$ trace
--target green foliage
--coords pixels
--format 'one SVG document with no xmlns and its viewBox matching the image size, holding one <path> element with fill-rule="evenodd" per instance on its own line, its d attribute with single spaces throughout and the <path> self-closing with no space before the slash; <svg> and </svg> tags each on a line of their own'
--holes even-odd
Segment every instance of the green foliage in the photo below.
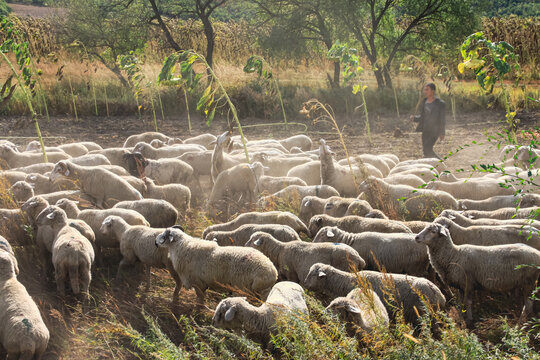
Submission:
<svg viewBox="0 0 540 360">
<path fill-rule="evenodd" d="M 523 17 L 535 17 L 540 16 L 540 4 L 538 1 L 522 0 L 475 0 L 473 3 L 478 10 L 485 16 L 489 17 L 493 17 L 513 15 L 517 15 Z"/>
<path fill-rule="evenodd" d="M 11 11 L 11 9 L 7 4 L 5 0 L 0 0 L 0 16 L 7 16 Z"/>
</svg>

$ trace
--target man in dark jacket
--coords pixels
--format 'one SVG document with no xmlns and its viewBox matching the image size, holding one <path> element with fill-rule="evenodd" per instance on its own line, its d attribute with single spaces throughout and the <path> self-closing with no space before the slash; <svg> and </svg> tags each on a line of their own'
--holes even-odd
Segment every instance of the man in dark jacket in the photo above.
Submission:
<svg viewBox="0 0 540 360">
<path fill-rule="evenodd" d="M 428 83 L 424 86 L 423 90 L 425 97 L 421 104 L 420 111 L 420 115 L 411 116 L 411 119 L 419 123 L 415 131 L 422 131 L 422 138 L 423 156 L 426 158 L 441 158 L 434 152 L 433 147 L 438 139 L 444 140 L 445 134 L 445 127 L 446 123 L 445 118 L 445 102 L 435 96 L 436 87 L 434 83 Z"/>
</svg>

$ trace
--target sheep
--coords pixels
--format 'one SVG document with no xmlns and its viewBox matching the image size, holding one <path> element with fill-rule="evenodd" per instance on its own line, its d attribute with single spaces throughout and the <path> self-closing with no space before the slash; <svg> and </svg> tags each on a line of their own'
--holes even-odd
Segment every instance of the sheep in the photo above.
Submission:
<svg viewBox="0 0 540 360">
<path fill-rule="evenodd" d="M 393 163 L 393 167 L 394 166 L 400 162 L 399 157 L 394 154 L 387 153 L 383 154 L 378 155 L 387 161 L 387 163 Z"/>
<path fill-rule="evenodd" d="M 154 199 L 142 199 L 144 200 L 128 201 L 122 201 L 116 204 L 112 209 L 116 208 L 133 210 L 141 214 L 149 223 L 151 227 L 160 228 L 165 228 L 175 225 L 178 218 L 178 211 L 171 204 L 164 200 Z"/>
<path fill-rule="evenodd" d="M 299 178 L 287 177 L 286 176 L 280 177 L 269 176 L 263 175 L 258 179 L 259 191 L 260 193 L 264 193 L 273 194 L 278 192 L 291 185 L 304 186 L 308 186 L 305 182 Z M 266 167 L 265 172 L 266 174 Z"/>
<path fill-rule="evenodd" d="M 68 179 L 59 179 L 55 183 L 51 182 L 48 176 L 43 175 L 35 173 L 37 174 L 30 174 L 26 175 L 24 181 L 30 184 L 32 187 L 35 195 L 47 194 L 50 193 L 65 190 L 73 190 L 77 189 L 76 183 Z"/>
<path fill-rule="evenodd" d="M 112 165 L 121 166 L 124 164 L 123 159 L 124 154 L 128 153 L 128 151 L 124 148 L 106 148 L 108 149 L 95 150 L 89 151 L 88 155 L 99 154 L 105 156 L 109 161 Z"/>
<path fill-rule="evenodd" d="M 93 203 L 95 199 L 77 190 L 67 190 L 63 191 L 57 191 L 52 193 L 42 194 L 38 195 L 50 203 L 54 203 L 63 198 L 67 198 L 78 201 L 83 200 L 89 203 Z"/>
<path fill-rule="evenodd" d="M 206 240 L 214 241 L 221 246 L 244 246 L 253 233 L 261 231 L 271 235 L 282 242 L 288 242 L 298 240 L 300 239 L 296 231 L 287 225 L 267 224 L 246 224 L 230 231 L 212 231 L 207 233 L 205 237 Z"/>
<path fill-rule="evenodd" d="M 376 218 L 380 219 L 389 220 L 389 218 L 381 210 L 377 209 L 372 209 L 372 210 L 365 214 L 364 217 L 371 218 Z"/>
<path fill-rule="evenodd" d="M 123 145 L 124 148 L 130 148 L 134 147 L 137 143 L 144 142 L 148 143 L 153 140 L 157 139 L 164 142 L 169 142 L 167 141 L 171 138 L 159 132 L 143 132 L 145 133 L 130 135 L 125 141 Z"/>
<path fill-rule="evenodd" d="M 430 281 L 424 278 L 400 274 L 382 273 L 374 271 L 366 270 L 355 273 L 351 273 L 340 270 L 326 264 L 318 263 L 312 265 L 304 282 L 306 288 L 313 291 L 322 293 L 333 298 L 341 296 L 346 296 L 349 292 L 358 287 L 362 289 L 370 288 L 379 296 L 391 317 L 395 318 L 397 311 L 402 307 L 404 320 L 412 324 L 417 323 L 419 315 L 426 313 L 425 309 L 427 304 L 434 309 L 441 309 L 445 307 L 446 299 L 438 287 Z"/>
<path fill-rule="evenodd" d="M 427 173 L 431 176 L 430 179 L 433 179 L 434 177 L 439 175 L 439 173 L 433 166 L 426 164 L 422 164 L 409 164 L 407 165 L 399 164 L 392 168 L 388 176 L 400 174 L 404 174 L 415 173 L 415 174 L 422 173 Z M 419 175 L 425 182 L 424 176 Z"/>
<path fill-rule="evenodd" d="M 12 248 L 9 242 L 4 237 L 0 235 L 0 253 L 3 252 L 7 253 L 10 257 L 11 257 L 15 272 L 16 275 L 20 274 L 19 273 L 18 263 Z"/>
<path fill-rule="evenodd" d="M 482 200 L 470 200 L 466 199 L 458 200 L 459 209 L 470 210 L 493 211 L 502 208 L 513 207 L 528 208 L 526 207 L 540 206 L 540 195 L 536 194 L 521 194 L 517 195 L 503 195 L 495 196 Z"/>
<path fill-rule="evenodd" d="M 521 208 L 517 209 L 516 207 L 508 207 L 490 211 L 486 211 L 468 210 L 463 212 L 463 216 L 464 215 L 470 218 L 485 218 L 498 219 L 502 220 L 515 218 L 516 219 L 526 219 L 531 218 L 535 219 L 537 216 L 539 207 L 531 207 Z"/>
<path fill-rule="evenodd" d="M 277 280 L 277 270 L 268 258 L 256 250 L 244 247 L 221 247 L 214 242 L 208 241 L 199 241 L 186 234 L 180 229 L 168 228 L 156 238 L 155 243 L 158 247 L 168 249 L 169 257 L 185 288 L 189 289 L 194 287 L 200 305 L 204 304 L 206 288 L 217 289 L 230 288 L 266 295 Z"/>
<path fill-rule="evenodd" d="M 87 151 L 103 150 L 103 148 L 98 144 L 94 142 L 90 141 L 83 141 L 78 143 L 84 146 L 89 150 Z"/>
<path fill-rule="evenodd" d="M 381 177 L 387 177 L 390 171 L 390 168 L 387 163 L 383 158 L 376 155 L 368 154 L 363 154 L 359 155 L 353 156 L 348 159 L 343 159 L 337 162 L 338 164 L 347 166 L 349 159 L 353 165 L 359 165 L 373 166 L 381 173 Z"/>
<path fill-rule="evenodd" d="M 414 174 L 406 174 L 398 173 L 393 175 L 386 177 L 383 179 L 386 183 L 394 185 L 401 185 L 399 184 L 411 186 L 417 188 L 425 184 L 424 180 L 418 176 Z"/>
<path fill-rule="evenodd" d="M 25 245 L 29 243 L 29 237 L 25 230 L 25 226 L 32 222 L 42 210 L 48 206 L 48 203 L 40 197 L 32 197 L 22 204 L 21 209 L 0 209 L 0 235 L 3 236 L 13 244 L 18 245 Z"/>
<path fill-rule="evenodd" d="M 226 213 L 226 208 L 230 201 L 231 196 L 234 199 L 240 196 L 244 202 L 251 203 L 255 203 L 258 192 L 258 178 L 263 174 L 262 165 L 257 162 L 252 164 L 240 164 L 221 172 L 217 177 L 208 200 L 208 206 L 210 217 L 216 217 L 221 212 Z"/>
<path fill-rule="evenodd" d="M 53 148 L 46 147 L 47 152 L 52 151 L 49 149 L 59 149 L 55 151 L 62 151 L 73 157 L 83 156 L 89 152 L 88 148 L 82 144 L 78 143 L 71 143 L 67 144 L 63 144 Z M 30 142 L 29 142 L 26 148 L 26 151 L 41 151 L 40 145 L 39 141 L 35 140 Z"/>
<path fill-rule="evenodd" d="M 17 280 L 15 268 L 12 257 L 8 253 L 0 252 L 0 342 L 6 351 L 8 359 L 40 359 L 47 348 L 50 334 L 42 319 L 39 309 L 32 298 L 28 293 L 25 287 Z"/>
<path fill-rule="evenodd" d="M 540 231 L 540 221 L 527 219 L 508 219 L 502 220 L 496 219 L 482 218 L 476 219 L 465 216 L 460 212 L 451 210 L 445 210 L 438 216 L 445 217 L 451 220 L 455 223 L 461 226 L 466 228 L 472 226 L 503 226 L 508 225 L 529 226 L 534 228 Z"/>
<path fill-rule="evenodd" d="M 419 189 L 404 185 L 393 185 L 386 183 L 384 180 L 369 176 L 364 182 L 359 185 L 359 190 L 364 193 L 365 199 L 375 208 L 382 210 L 386 213 L 391 213 L 403 209 L 410 214 L 411 219 L 418 219 L 427 214 L 438 213 L 440 208 L 445 209 L 457 209 L 458 205 L 457 200 L 451 195 L 442 191 Z M 400 199 L 407 199 L 404 203 Z"/>
<path fill-rule="evenodd" d="M 426 164 L 438 170 L 446 170 L 447 168 L 446 164 L 441 160 L 437 158 L 421 158 L 419 159 L 407 160 L 399 162 L 396 166 L 400 166 L 415 165 L 422 164 L 422 165 Z"/>
<path fill-rule="evenodd" d="M 101 165 L 99 167 L 108 171 L 119 176 L 129 176 L 129 175 L 128 171 L 121 166 L 115 165 Z"/>
<path fill-rule="evenodd" d="M 320 229 L 326 226 L 336 226 L 345 231 L 353 233 L 359 233 L 367 231 L 390 233 L 412 233 L 408 227 L 397 221 L 355 216 L 348 216 L 340 218 L 336 218 L 323 214 L 312 216 L 308 228 L 313 239 Z"/>
<path fill-rule="evenodd" d="M 439 173 L 435 169 L 431 168 L 419 168 L 414 165 L 407 169 L 401 168 L 392 173 L 392 169 L 388 177 L 390 179 L 389 183 L 395 182 L 391 179 L 397 176 L 409 176 L 413 175 L 419 178 L 425 183 L 432 181 L 438 177 L 440 177 Z M 408 184 L 411 186 L 413 185 Z"/>
<path fill-rule="evenodd" d="M 357 201 L 351 202 L 343 216 L 348 216 L 352 215 L 361 216 L 366 216 L 369 214 L 373 214 L 373 212 L 377 209 L 373 209 L 367 200 L 357 199 Z"/>
<path fill-rule="evenodd" d="M 65 279 L 69 275 L 72 292 L 76 295 L 83 292 L 83 309 L 88 305 L 89 297 L 89 288 L 92 277 L 91 270 L 95 255 L 93 247 L 89 240 L 85 237 L 77 230 L 69 225 L 68 219 L 64 211 L 56 207 L 50 207 L 40 213 L 36 220 L 37 227 L 44 226 L 51 226 L 54 233 L 54 241 L 52 244 L 52 261 L 55 271 L 55 277 L 57 285 L 57 290 L 61 297 L 65 297 Z"/>
<path fill-rule="evenodd" d="M 119 176 L 123 179 L 131 186 L 140 193 L 144 196 L 145 195 L 146 187 L 145 181 L 139 178 L 137 178 L 133 176 Z"/>
<path fill-rule="evenodd" d="M 180 144 L 172 146 L 168 146 L 161 148 L 156 149 L 144 142 L 140 142 L 135 145 L 132 152 L 138 152 L 142 154 L 145 158 L 153 159 L 166 158 L 170 158 L 179 156 L 187 152 L 199 152 L 206 151 L 206 148 L 203 146 L 195 144 Z"/>
<path fill-rule="evenodd" d="M 530 296 L 540 275 L 540 251 L 523 244 L 514 244 L 491 246 L 463 245 L 455 245 L 448 229 L 439 224 L 431 224 L 416 236 L 416 241 L 427 246 L 431 264 L 445 284 L 457 287 L 463 294 L 463 301 L 465 305 L 468 325 L 472 324 L 472 296 L 475 289 L 482 288 L 492 292 L 507 292 L 514 289 L 521 289 L 524 303 L 519 322 L 524 322 L 533 309 L 533 303 Z M 533 265 L 519 267 L 524 264 Z"/>
<path fill-rule="evenodd" d="M 6 170 L 4 171 L 0 171 L 0 184 L 5 183 L 9 186 L 10 186 L 19 181 L 25 181 L 27 174 L 23 172 L 11 170 Z"/>
<path fill-rule="evenodd" d="M 299 240 L 288 242 L 281 242 L 268 233 L 260 232 L 253 233 L 245 246 L 254 248 L 260 251 L 272 261 L 278 270 L 279 276 L 287 280 L 296 282 L 302 285 L 312 264 L 321 262 L 328 264 L 342 270 L 356 269 L 361 270 L 365 267 L 365 262 L 356 250 L 345 244 L 314 243 L 306 242 Z"/>
<path fill-rule="evenodd" d="M 333 154 L 335 155 L 326 144 L 322 138 L 320 142 L 321 176 L 321 184 L 329 185 L 335 188 L 339 192 L 341 196 L 356 197 L 359 193 L 358 186 L 358 182 L 369 175 L 368 170 L 351 173 L 349 168 L 338 164 L 334 164 Z M 362 174 L 363 171 L 366 174 Z"/>
<path fill-rule="evenodd" d="M 23 202 L 34 196 L 34 194 L 33 187 L 28 183 L 24 181 L 18 181 L 10 187 L 8 191 L 12 196 L 13 200 L 17 201 L 18 202 Z"/>
<path fill-rule="evenodd" d="M 119 264 L 117 275 L 117 280 L 120 280 L 122 276 L 122 269 L 128 265 L 134 264 L 137 260 L 146 265 L 146 293 L 150 288 L 150 267 L 167 268 L 174 280 L 176 284 L 173 294 L 172 302 L 177 303 L 179 292 L 182 286 L 178 275 L 175 271 L 169 258 L 167 249 L 155 246 L 156 237 L 164 231 L 164 228 L 152 228 L 141 225 L 129 225 L 123 218 L 113 215 L 109 215 L 103 221 L 99 231 L 104 237 L 116 240 L 119 244 L 122 259 Z"/>
<path fill-rule="evenodd" d="M 204 134 L 199 135 L 189 138 L 186 139 L 182 142 L 185 144 L 197 144 L 205 147 L 208 149 L 212 149 L 212 143 L 216 141 L 217 137 L 211 134 L 206 133 Z M 170 142 L 169 145 L 171 145 Z"/>
<path fill-rule="evenodd" d="M 295 316 L 304 318 L 308 316 L 308 310 L 304 296 L 304 292 L 301 286 L 295 283 L 287 281 L 283 281 L 275 284 L 272 288 L 265 303 L 258 307 L 256 307 L 248 303 L 245 298 L 239 297 L 226 298 L 220 301 L 216 308 L 212 321 L 214 327 L 244 330 L 256 339 L 264 343 L 268 341 L 271 333 L 274 329 L 277 319 L 286 316 Z"/>
<path fill-rule="evenodd" d="M 537 230 L 531 226 L 513 225 L 477 225 L 466 227 L 462 227 L 446 217 L 438 217 L 434 222 L 444 226 L 449 230 L 455 244 L 460 245 L 466 244 L 484 246 L 488 246 L 521 243 L 526 244 L 536 249 L 540 249 L 540 237 Z"/>
<path fill-rule="evenodd" d="M 87 154 L 89 155 L 78 156 L 80 157 L 75 157 L 70 160 L 73 163 L 83 166 L 91 166 L 108 165 L 112 165 L 110 161 L 109 161 L 107 157 L 101 154 Z"/>
<path fill-rule="evenodd" d="M 351 204 L 356 203 L 354 207 L 356 211 L 356 215 L 363 216 L 373 210 L 367 201 L 354 198 L 345 198 L 333 196 L 327 199 L 324 206 L 323 214 L 325 214 L 334 217 L 341 217 L 345 216 L 351 206 Z"/>
<path fill-rule="evenodd" d="M 41 152 L 41 146 L 39 141 L 35 140 L 28 142 L 24 152 Z M 46 153 L 51 152 L 62 152 L 66 152 L 58 147 L 55 147 L 45 146 Z"/>
<path fill-rule="evenodd" d="M 269 168 L 269 170 L 264 172 L 271 176 L 286 176 L 289 171 L 296 166 L 311 162 L 313 160 L 308 157 L 286 157 L 282 155 L 278 156 L 269 156 L 267 153 L 264 152 L 260 153 L 252 154 L 252 160 L 261 162 L 265 166 Z"/>
<path fill-rule="evenodd" d="M 507 185 L 509 188 L 502 187 L 498 181 L 493 179 L 483 179 L 480 181 L 457 182 L 453 183 L 439 181 L 429 182 L 427 185 L 427 189 L 444 191 L 459 199 L 483 200 L 493 196 L 502 195 L 511 195 L 515 193 L 515 189 L 511 185 Z"/>
<path fill-rule="evenodd" d="M 163 185 L 174 183 L 179 184 L 185 184 L 192 180 L 193 172 L 193 168 L 188 164 L 181 160 L 172 158 L 167 158 L 155 160 L 147 159 L 140 153 L 128 153 L 123 156 L 129 172 L 132 176 L 139 177 L 147 176 L 158 183 L 158 184 Z"/>
<path fill-rule="evenodd" d="M 327 198 L 333 196 L 339 196 L 339 191 L 328 185 L 310 185 L 306 186 L 290 185 L 274 194 L 263 197 L 258 201 L 258 207 L 264 208 L 278 201 L 288 203 L 296 207 L 300 205 L 301 200 L 307 196 L 316 196 L 322 198 Z"/>
<path fill-rule="evenodd" d="M 150 226 L 150 225 L 143 215 L 133 210 L 118 208 L 100 210 L 94 209 L 79 210 L 75 202 L 65 199 L 61 199 L 55 205 L 64 210 L 69 218 L 75 218 L 83 221 L 90 226 L 95 235 L 96 257 L 101 260 L 102 254 L 102 248 L 118 248 L 119 246 L 118 240 L 104 235 L 104 234 L 100 232 L 100 228 L 105 218 L 112 215 L 120 217 L 127 223 L 130 225 L 135 225 Z"/>
<path fill-rule="evenodd" d="M 287 172 L 286 176 L 291 177 L 296 177 L 300 178 L 305 181 L 308 186 L 321 185 L 321 177 L 320 173 L 321 169 L 320 161 L 316 161 L 312 161 L 296 166 L 292 168 Z"/>
<path fill-rule="evenodd" d="M 210 171 L 212 184 L 216 182 L 218 176 L 221 172 L 234 166 L 240 163 L 236 161 L 227 156 L 224 155 L 224 149 L 228 147 L 230 143 L 231 139 L 230 140 L 231 132 L 227 131 L 217 137 L 215 141 L 215 146 L 212 153 L 211 158 L 211 167 Z"/>
<path fill-rule="evenodd" d="M 302 200 L 298 217 L 307 225 L 312 216 L 323 213 L 326 201 L 326 199 L 315 196 L 305 196 Z"/>
<path fill-rule="evenodd" d="M 146 188 L 145 195 L 146 198 L 160 199 L 168 202 L 174 206 L 177 209 L 184 212 L 190 208 L 191 193 L 190 189 L 186 186 L 179 184 L 156 185 L 151 179 L 146 178 L 143 180 Z"/>
<path fill-rule="evenodd" d="M 51 182 L 63 176 L 78 182 L 82 191 L 94 198 L 98 207 L 110 207 L 122 200 L 139 200 L 143 198 L 141 194 L 119 176 L 99 167 L 84 167 L 65 161 L 60 161 L 55 166 L 50 176 Z"/>
<path fill-rule="evenodd" d="M 39 153 L 31 153 L 27 152 L 21 153 L 14 151 L 11 147 L 4 145 L 0 145 L 0 159 L 6 162 L 9 168 L 17 168 L 40 163 L 43 163 L 43 154 Z M 49 161 L 54 162 L 71 158 L 70 156 L 64 153 L 56 152 L 51 152 L 46 154 Z"/>
<path fill-rule="evenodd" d="M 309 232 L 306 226 L 298 217 L 291 213 L 278 211 L 271 211 L 267 212 L 249 212 L 238 215 L 235 219 L 225 223 L 213 225 L 206 228 L 203 232 L 202 237 L 205 238 L 208 233 L 212 231 L 230 231 L 236 229 L 245 224 L 276 224 L 287 225 L 294 229 L 298 233 L 303 233 L 309 236 Z"/>
<path fill-rule="evenodd" d="M 366 269 L 379 271 L 383 270 L 392 273 L 403 273 L 416 276 L 423 276 L 427 272 L 429 265 L 429 260 L 426 247 L 424 245 L 416 243 L 414 234 L 387 233 L 370 232 L 356 233 L 349 233 L 338 228 L 328 226 L 322 228 L 313 239 L 313 243 L 329 242 L 346 244 L 355 249 L 366 262 Z"/>
<path fill-rule="evenodd" d="M 11 170 L 23 172 L 27 174 L 37 173 L 40 174 L 44 174 L 51 171 L 54 167 L 55 163 L 39 163 L 35 164 L 22 167 L 18 167 Z"/>
<path fill-rule="evenodd" d="M 279 140 L 279 143 L 285 148 L 286 148 L 289 152 L 292 147 L 297 147 L 301 149 L 303 151 L 310 151 L 312 147 L 312 141 L 308 136 L 301 134 L 300 135 L 296 135 L 289 137 L 285 139 Z"/>
<path fill-rule="evenodd" d="M 326 311 L 334 312 L 342 319 L 349 323 L 354 324 L 368 334 L 372 334 L 378 326 L 382 326 L 388 329 L 389 323 L 389 318 L 387 310 L 377 294 L 370 289 L 363 289 L 355 288 L 348 293 L 346 297 L 339 297 L 335 299 L 326 307 Z"/>
<path fill-rule="evenodd" d="M 211 176 L 211 172 L 212 164 L 211 158 L 213 153 L 212 151 L 206 151 L 202 152 L 188 152 L 176 158 L 186 163 L 192 167 L 196 177 L 201 176 Z M 231 161 L 235 161 L 233 166 L 241 163 L 231 158 Z M 230 158 L 224 155 L 224 159 L 228 159 Z"/>
</svg>

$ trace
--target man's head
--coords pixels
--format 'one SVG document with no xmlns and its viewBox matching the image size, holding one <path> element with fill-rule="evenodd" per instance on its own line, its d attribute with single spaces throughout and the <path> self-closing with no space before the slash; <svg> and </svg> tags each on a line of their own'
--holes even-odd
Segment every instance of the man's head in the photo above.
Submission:
<svg viewBox="0 0 540 360">
<path fill-rule="evenodd" d="M 434 96 L 435 96 L 436 87 L 434 83 L 430 82 L 425 85 L 423 89 L 423 92 L 426 97 L 430 98 Z"/>
</svg>

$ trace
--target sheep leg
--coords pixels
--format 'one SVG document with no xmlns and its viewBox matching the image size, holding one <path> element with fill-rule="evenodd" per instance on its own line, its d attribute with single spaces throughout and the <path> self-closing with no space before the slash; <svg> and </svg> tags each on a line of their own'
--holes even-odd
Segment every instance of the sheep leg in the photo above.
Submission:
<svg viewBox="0 0 540 360">
<path fill-rule="evenodd" d="M 91 276 L 91 271 L 89 266 L 82 266 L 82 264 L 79 273 L 80 271 L 80 278 L 81 288 L 83 296 L 83 312 L 86 312 L 88 310 L 89 302 L 89 287 L 91 280 L 92 274 Z"/>
<path fill-rule="evenodd" d="M 533 290 L 533 287 L 524 287 L 523 292 L 524 305 L 520 316 L 519 321 L 520 324 L 524 323 L 533 312 L 533 300 L 529 297 Z"/>
<path fill-rule="evenodd" d="M 148 265 L 146 265 L 146 271 L 145 269 L 146 275 L 146 282 L 145 291 L 147 294 L 150 290 L 151 274 L 151 267 Z"/>
<path fill-rule="evenodd" d="M 182 287 L 182 283 L 180 278 L 178 274 L 175 270 L 171 263 L 170 263 L 166 265 L 169 272 L 173 278 L 175 282 L 175 286 L 173 294 L 172 303 L 173 305 L 177 303 L 179 299 L 179 294 Z"/>
<path fill-rule="evenodd" d="M 469 328 L 472 327 L 473 318 L 472 313 L 472 298 L 471 294 L 472 290 L 466 289 L 464 293 L 464 304 L 466 308 L 466 323 Z"/>
<path fill-rule="evenodd" d="M 128 266 L 128 261 L 124 258 L 123 257 L 119 264 L 116 276 L 116 281 L 121 281 L 122 279 L 122 270 L 127 264 Z"/>
<path fill-rule="evenodd" d="M 42 275 L 46 281 L 48 276 L 49 276 L 53 274 L 54 267 L 52 266 L 52 262 L 50 254 L 46 248 L 43 244 L 40 244 L 39 248 L 39 252 L 43 266 L 45 271 Z"/>
<path fill-rule="evenodd" d="M 61 297 L 65 297 L 65 282 L 67 275 L 67 269 L 62 265 L 60 265 L 55 271 L 55 279 L 57 286 L 57 290 Z"/>
<path fill-rule="evenodd" d="M 200 307 L 204 307 L 205 301 L 205 288 L 204 290 L 197 286 L 195 286 L 195 291 L 197 295 L 198 301 L 198 306 Z"/>
<path fill-rule="evenodd" d="M 34 357 L 34 353 L 31 351 L 28 350 L 26 351 L 21 352 L 18 358 L 18 360 L 32 360 Z"/>
</svg>

